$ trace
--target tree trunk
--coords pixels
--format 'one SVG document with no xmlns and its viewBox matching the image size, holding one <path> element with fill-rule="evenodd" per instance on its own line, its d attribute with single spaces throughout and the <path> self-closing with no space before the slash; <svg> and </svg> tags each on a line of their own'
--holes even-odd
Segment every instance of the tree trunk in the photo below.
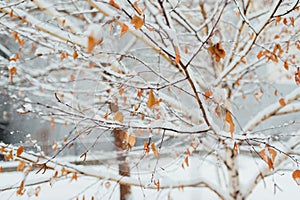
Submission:
<svg viewBox="0 0 300 200">
<path fill-rule="evenodd" d="M 226 149 L 226 160 L 228 171 L 229 181 L 229 185 L 230 199 L 233 200 L 241 200 L 243 199 L 242 196 L 240 189 L 241 189 L 240 186 L 239 175 L 237 163 L 237 156 L 234 151 L 234 150 L 228 147 Z"/>
<path fill-rule="evenodd" d="M 120 153 L 118 154 L 119 168 L 119 175 L 124 176 L 130 176 L 130 166 L 128 162 L 127 160 L 126 162 L 126 156 L 122 151 L 129 147 L 127 147 L 127 143 L 125 138 L 127 137 L 127 133 L 122 130 L 116 129 L 113 132 L 115 140 L 115 147 Z M 131 189 L 130 185 L 128 185 L 120 184 L 120 200 L 127 200 L 129 196 L 131 193 Z"/>
</svg>

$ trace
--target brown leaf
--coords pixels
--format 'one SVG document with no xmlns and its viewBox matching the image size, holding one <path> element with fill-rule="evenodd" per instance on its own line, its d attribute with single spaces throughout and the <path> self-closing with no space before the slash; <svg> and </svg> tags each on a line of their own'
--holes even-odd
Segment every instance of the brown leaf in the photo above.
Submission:
<svg viewBox="0 0 300 200">
<path fill-rule="evenodd" d="M 121 32 L 120 37 L 121 37 L 128 31 L 128 27 L 124 22 L 121 26 Z"/>
<path fill-rule="evenodd" d="M 77 172 L 74 172 L 72 176 L 71 180 L 75 180 L 76 181 L 78 177 L 77 176 Z"/>
<path fill-rule="evenodd" d="M 276 157 L 277 153 L 273 148 L 267 147 L 268 148 L 263 148 L 265 149 L 261 150 L 259 154 L 262 159 L 268 164 L 269 169 L 274 169 L 274 168 L 273 164 Z"/>
<path fill-rule="evenodd" d="M 298 67 L 296 72 L 295 73 L 294 77 L 295 75 L 295 81 L 297 85 L 300 84 L 300 68 Z"/>
<path fill-rule="evenodd" d="M 188 158 L 190 157 L 186 156 L 185 159 L 185 163 L 188 168 L 189 166 L 189 159 Z"/>
<path fill-rule="evenodd" d="M 238 156 L 239 150 L 239 148 L 235 140 L 233 149 L 236 156 L 237 154 Z"/>
<path fill-rule="evenodd" d="M 235 130 L 235 127 L 231 114 L 227 109 L 226 111 L 225 121 L 228 123 L 229 123 L 230 127 L 230 131 L 232 137 Z"/>
<path fill-rule="evenodd" d="M 148 100 L 147 103 L 148 107 L 150 108 L 157 104 L 157 102 L 153 93 L 152 89 L 150 89 L 149 94 Z"/>
<path fill-rule="evenodd" d="M 19 187 L 19 188 L 16 193 L 21 196 L 23 195 L 25 191 L 24 190 L 24 181 L 23 179 Z"/>
<path fill-rule="evenodd" d="M 128 141 L 127 142 L 130 148 L 131 148 L 135 145 L 136 141 L 136 135 L 133 133 L 131 133 L 128 138 Z"/>
<path fill-rule="evenodd" d="M 73 59 L 76 59 L 78 57 L 78 53 L 76 49 L 74 49 L 73 54 Z"/>
<path fill-rule="evenodd" d="M 147 154 L 148 153 L 150 152 L 149 143 L 148 142 L 144 142 L 144 150 Z"/>
<path fill-rule="evenodd" d="M 0 173 L 3 171 L 2 166 L 0 166 Z"/>
<path fill-rule="evenodd" d="M 154 142 L 152 142 L 151 147 L 151 148 L 153 152 L 155 157 L 158 158 L 159 156 L 159 154 L 157 150 Z"/>
<path fill-rule="evenodd" d="M 23 152 L 24 150 L 24 146 L 21 146 L 17 149 L 16 156 L 20 156 Z"/>
<path fill-rule="evenodd" d="M 114 0 L 110 0 L 109 3 L 110 5 L 118 9 L 122 9 L 121 8 L 117 3 L 116 4 Z"/>
<path fill-rule="evenodd" d="M 131 24 L 133 24 L 135 28 L 136 29 L 140 29 L 144 24 L 144 22 L 142 18 L 136 15 L 134 15 L 131 20 Z"/>
<path fill-rule="evenodd" d="M 176 45 L 175 50 L 175 60 L 176 64 L 179 64 L 180 62 L 180 54 L 179 49 Z"/>
<path fill-rule="evenodd" d="M 25 163 L 26 164 L 24 161 L 20 161 L 17 167 L 17 171 L 23 171 L 25 167 Z"/>
<path fill-rule="evenodd" d="M 294 179 L 298 186 L 299 184 L 300 186 L 300 170 L 295 170 L 292 174 L 293 179 Z"/>
<path fill-rule="evenodd" d="M 225 58 L 226 54 L 225 50 L 224 49 L 221 44 L 222 43 L 216 43 L 216 44 L 208 48 L 208 50 L 213 57 L 215 57 L 216 62 L 217 62 L 221 61 L 219 60 Z"/>
<path fill-rule="evenodd" d="M 212 91 L 209 89 L 205 91 L 204 95 L 206 100 L 210 98 L 212 95 Z"/>
<path fill-rule="evenodd" d="M 285 106 L 286 104 L 284 98 L 280 98 L 279 101 L 279 102 L 281 106 Z"/>
<path fill-rule="evenodd" d="M 124 120 L 123 114 L 119 111 L 117 111 L 114 116 L 113 118 L 114 120 L 120 122 L 121 124 Z"/>
</svg>

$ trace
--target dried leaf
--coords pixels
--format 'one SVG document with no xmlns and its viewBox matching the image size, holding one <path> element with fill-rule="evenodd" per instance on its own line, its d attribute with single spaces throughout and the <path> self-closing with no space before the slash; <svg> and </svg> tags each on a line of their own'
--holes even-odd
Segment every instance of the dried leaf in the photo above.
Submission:
<svg viewBox="0 0 300 200">
<path fill-rule="evenodd" d="M 66 52 L 62 52 L 60 58 L 62 60 L 63 60 L 68 57 L 68 53 Z"/>
<path fill-rule="evenodd" d="M 24 150 L 24 146 L 21 146 L 17 149 L 16 156 L 20 156 L 23 152 Z"/>
<path fill-rule="evenodd" d="M 179 64 L 180 62 L 180 54 L 179 49 L 176 45 L 175 50 L 175 60 L 176 64 Z"/>
<path fill-rule="evenodd" d="M 208 48 L 208 50 L 213 57 L 215 57 L 216 62 L 217 62 L 221 61 L 219 60 L 225 58 L 226 54 L 225 50 L 224 49 L 221 44 L 222 43 L 216 43 L 216 44 Z"/>
<path fill-rule="evenodd" d="M 206 100 L 210 98 L 212 95 L 212 91 L 209 89 L 205 91 L 204 95 Z"/>
<path fill-rule="evenodd" d="M 264 55 L 264 51 L 260 51 L 257 55 L 257 58 L 260 59 L 262 59 L 260 58 Z"/>
<path fill-rule="evenodd" d="M 237 154 L 238 156 L 239 150 L 239 148 L 235 140 L 233 149 L 236 156 Z"/>
<path fill-rule="evenodd" d="M 109 3 L 110 5 L 118 9 L 122 9 L 121 8 L 117 3 L 116 4 L 114 0 L 110 0 Z"/>
<path fill-rule="evenodd" d="M 131 20 L 131 24 L 133 24 L 135 28 L 136 29 L 140 29 L 144 24 L 144 22 L 142 18 L 136 15 L 134 15 Z"/>
<path fill-rule="evenodd" d="M 229 122 L 230 128 L 231 137 L 232 137 L 235 130 L 235 126 L 230 112 L 227 110 L 226 109 L 226 113 L 225 120 L 228 124 Z"/>
<path fill-rule="evenodd" d="M 144 150 L 147 154 L 148 153 L 150 152 L 149 143 L 148 142 L 144 142 Z"/>
<path fill-rule="evenodd" d="M 295 76 L 295 81 L 297 85 L 300 84 L 300 68 L 298 67 L 296 72 L 295 73 L 294 78 Z"/>
<path fill-rule="evenodd" d="M 156 147 L 154 142 L 152 142 L 151 147 L 151 148 L 153 152 L 155 157 L 158 158 L 159 156 L 159 154 Z"/>
<path fill-rule="evenodd" d="M 279 102 L 281 106 L 285 106 L 286 104 L 284 98 L 280 98 L 279 101 Z"/>
<path fill-rule="evenodd" d="M 3 172 L 2 166 L 0 166 L 0 173 Z"/>
<path fill-rule="evenodd" d="M 23 171 L 25 167 L 25 163 L 26 164 L 24 161 L 20 161 L 17 167 L 17 171 Z"/>
<path fill-rule="evenodd" d="M 299 184 L 300 186 L 300 170 L 295 170 L 292 174 L 293 179 L 294 179 L 298 186 Z"/>
<path fill-rule="evenodd" d="M 286 18 L 285 19 L 284 17 L 283 22 L 286 26 L 287 24 L 288 23 Z"/>
<path fill-rule="evenodd" d="M 157 102 L 153 93 L 152 89 L 150 89 L 149 94 L 148 100 L 147 103 L 148 107 L 150 108 L 157 104 Z"/>
<path fill-rule="evenodd" d="M 16 193 L 21 196 L 23 195 L 25 191 L 24 190 L 24 181 L 23 179 L 19 187 L 19 188 Z"/>
<path fill-rule="evenodd" d="M 78 53 L 76 49 L 74 49 L 73 54 L 73 59 L 76 59 L 78 57 Z"/>
<path fill-rule="evenodd" d="M 261 150 L 259 154 L 262 159 L 268 164 L 269 169 L 274 169 L 274 168 L 273 164 L 276 157 L 277 153 L 273 148 L 267 147 L 268 148 L 263 148 L 265 149 Z"/>
<path fill-rule="evenodd" d="M 114 120 L 120 122 L 121 124 L 124 120 L 123 114 L 119 111 L 117 111 L 114 116 L 113 118 Z"/>
<path fill-rule="evenodd" d="M 284 67 L 286 70 L 290 70 L 289 69 L 288 61 L 286 59 L 284 62 Z"/>
<path fill-rule="evenodd" d="M 71 180 L 75 180 L 76 181 L 78 177 L 77 176 L 77 172 L 74 172 L 72 176 Z"/>
<path fill-rule="evenodd" d="M 294 27 L 295 26 L 294 21 L 295 23 L 294 17 L 291 17 L 289 18 L 292 26 Z"/>
<path fill-rule="evenodd" d="M 124 22 L 121 26 L 121 32 L 120 37 L 121 37 L 128 31 L 128 27 Z"/>
<path fill-rule="evenodd" d="M 188 168 L 189 166 L 189 159 L 188 158 L 190 157 L 186 156 L 185 159 L 185 163 Z"/>
<path fill-rule="evenodd" d="M 130 148 L 131 148 L 135 145 L 136 141 L 136 135 L 133 133 L 131 133 L 128 138 L 128 141 L 127 142 Z"/>
<path fill-rule="evenodd" d="M 276 18 L 275 25 L 276 25 L 281 21 L 281 17 L 279 16 L 277 17 Z"/>
</svg>

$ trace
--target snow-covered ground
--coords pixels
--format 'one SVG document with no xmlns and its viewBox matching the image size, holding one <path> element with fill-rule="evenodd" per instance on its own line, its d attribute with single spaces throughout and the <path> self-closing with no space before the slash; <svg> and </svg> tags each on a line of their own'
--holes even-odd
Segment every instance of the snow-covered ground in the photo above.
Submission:
<svg viewBox="0 0 300 200">
<path fill-rule="evenodd" d="M 20 196 L 16 194 L 18 187 L 24 176 L 23 172 L 4 172 L 0 173 L 0 199 L 20 200 L 35 199 L 51 200 L 56 199 L 66 200 L 79 198 L 77 199 L 92 199 L 93 196 L 96 199 L 119 199 L 119 186 L 114 182 L 78 175 L 78 180 L 71 180 L 72 174 L 62 178 L 61 177 L 51 181 L 51 185 L 49 182 L 42 183 L 53 176 L 54 171 L 48 169 L 44 174 L 40 173 L 36 174 L 36 169 L 28 174 L 25 184 L 41 182 L 42 184 L 27 186 L 24 195 Z M 165 168 L 157 171 L 154 177 L 160 180 L 162 185 L 168 184 L 175 185 L 178 183 L 188 181 L 192 183 L 204 179 L 208 180 L 214 184 L 223 180 L 217 174 L 218 168 L 213 162 L 201 162 L 197 156 L 190 158 L 190 166 L 182 169 L 180 163 L 175 160 L 169 165 L 167 161 L 160 166 Z M 277 172 L 267 177 L 257 185 L 248 199 L 251 200 L 270 200 L 297 199 L 300 193 L 300 188 L 291 177 L 291 172 Z M 183 199 L 192 200 L 203 199 L 218 200 L 218 196 L 205 187 L 195 187 L 179 189 L 165 189 L 158 191 L 154 189 L 144 189 L 137 187 L 132 187 L 132 199 L 171 199 L 178 200 Z M 241 156 L 243 161 L 240 162 L 242 190 L 251 179 L 251 178 L 258 170 L 263 168 L 266 164 L 262 162 L 261 165 L 253 165 L 253 158 L 246 159 Z M 152 173 L 150 168 L 145 167 L 142 162 L 138 174 L 136 170 L 132 169 L 132 176 L 139 177 L 142 183 L 150 183 Z M 91 170 L 99 174 L 112 173 L 119 173 L 113 165 L 109 167 L 99 166 L 83 166 L 87 170 Z M 14 166 L 17 163 L 1 162 L 2 167 Z M 35 189 L 40 186 L 40 193 L 35 197 Z M 274 182 L 278 187 L 274 191 Z M 227 189 L 220 187 L 220 191 Z M 142 167 L 146 168 L 144 171 Z"/>
</svg>

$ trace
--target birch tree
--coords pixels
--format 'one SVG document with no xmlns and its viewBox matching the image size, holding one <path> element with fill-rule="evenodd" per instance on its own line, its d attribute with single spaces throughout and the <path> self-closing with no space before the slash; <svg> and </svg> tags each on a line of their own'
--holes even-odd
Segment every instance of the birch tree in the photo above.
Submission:
<svg viewBox="0 0 300 200">
<path fill-rule="evenodd" d="M 1 191 L 13 190 L 19 195 L 27 195 L 23 192 L 30 187 L 36 187 L 54 180 L 68 179 L 80 181 L 81 177 L 91 177 L 109 184 L 112 189 L 111 194 L 102 198 L 111 199 L 118 186 L 120 199 L 138 198 L 149 198 L 149 191 L 155 190 L 171 199 L 174 189 L 207 188 L 219 199 L 247 199 L 261 181 L 284 171 L 296 184 L 300 184 L 299 157 L 299 133 L 300 87 L 299 53 L 300 48 L 299 27 L 299 0 L 256 1 L 242 0 L 200 1 L 151 0 L 147 1 L 116 0 L 102 1 L 87 0 L 69 1 L 21 0 L 17 1 L 4 1 L 0 3 L 1 19 L 1 34 L 15 42 L 18 50 L 13 50 L 6 41 L 1 41 L 1 49 L 8 59 L 1 59 L 1 83 L 15 103 L 15 110 L 18 114 L 47 120 L 55 133 L 55 127 L 58 123 L 74 128 L 60 141 L 55 141 L 52 154 L 47 155 L 41 151 L 27 151 L 22 144 L 1 144 L 1 152 L 7 160 L 14 160 L 23 164 L 24 174 L 52 172 L 43 182 L 26 183 L 26 177 L 16 187 L 2 188 Z M 90 138 L 94 141 L 79 154 L 80 164 L 84 164 L 96 157 L 95 147 L 105 136 L 114 138 L 115 149 L 105 157 L 111 160 L 98 166 L 116 166 L 115 170 L 99 171 L 60 160 L 64 151 L 83 138 Z M 172 169 L 183 174 L 194 166 L 205 166 L 212 166 L 205 175 L 194 172 L 192 178 L 175 178 Z M 241 165 L 248 161 L 255 170 L 251 172 Z M 132 190 L 139 187 L 143 196 L 138 197 Z M 277 182 L 273 180 L 274 188 L 280 189 Z M 245 179 L 244 173 L 251 174 L 251 178 Z M 75 198 L 81 198 L 80 194 L 74 194 Z M 100 198 L 95 194 L 91 199 Z"/>
</svg>

